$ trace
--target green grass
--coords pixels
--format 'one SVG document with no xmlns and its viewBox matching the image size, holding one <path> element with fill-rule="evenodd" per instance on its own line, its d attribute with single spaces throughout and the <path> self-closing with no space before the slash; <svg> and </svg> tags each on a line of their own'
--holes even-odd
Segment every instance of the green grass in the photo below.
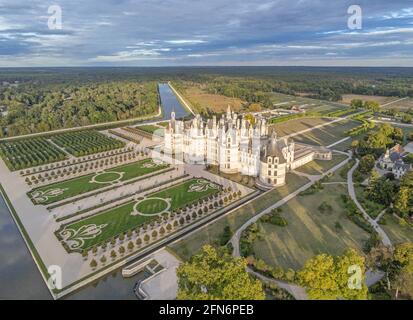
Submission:
<svg viewBox="0 0 413 320">
<path fill-rule="evenodd" d="M 358 126 L 360 122 L 352 120 L 346 120 L 327 125 L 293 137 L 292 139 L 297 142 L 307 143 L 307 144 L 327 146 L 336 142 L 346 137 L 346 132 L 351 129 Z"/>
<path fill-rule="evenodd" d="M 319 117 L 311 117 L 307 118 L 303 117 L 304 118 L 295 119 L 276 124 L 272 126 L 276 132 L 279 137 L 280 137 L 294 133 L 303 130 L 331 121 L 331 119 Z"/>
<path fill-rule="evenodd" d="M 148 133 L 153 134 L 156 132 L 162 136 L 163 136 L 164 129 L 157 126 L 151 125 L 139 125 L 141 126 L 137 126 L 136 128 Z"/>
<path fill-rule="evenodd" d="M 398 219 L 391 215 L 387 214 L 385 215 L 384 216 L 385 224 L 381 224 L 381 226 L 386 233 L 389 237 L 393 244 L 397 244 L 407 242 L 413 242 L 413 227 L 409 225 L 403 226 L 400 225 Z"/>
<path fill-rule="evenodd" d="M 79 249 L 87 249 L 96 244 L 99 244 L 109 240 L 113 237 L 133 229 L 140 225 L 157 217 L 155 213 L 156 208 L 153 201 L 146 203 L 139 209 L 143 210 L 147 214 L 155 214 L 146 216 L 139 215 L 131 215 L 136 201 L 132 201 L 122 205 L 102 212 L 85 219 L 66 225 L 64 229 L 69 229 L 78 230 L 85 226 L 96 224 L 97 226 L 106 225 L 100 234 L 94 238 L 85 240 L 83 246 Z M 198 200 L 220 191 L 220 189 L 216 184 L 214 189 L 210 188 L 197 192 L 190 192 L 190 187 L 200 179 L 191 179 L 180 184 L 150 195 L 148 197 L 170 198 L 171 207 L 170 210 L 176 210 Z"/>
<path fill-rule="evenodd" d="M 362 186 L 358 184 L 354 184 L 356 185 L 354 186 L 357 199 L 361 205 L 365 210 L 372 218 L 376 218 L 385 208 L 385 206 L 377 203 L 368 199 L 367 198 L 365 194 L 365 187 Z"/>
<path fill-rule="evenodd" d="M 347 218 L 344 207 L 340 198 L 340 194 L 347 194 L 347 190 L 346 186 L 338 185 L 329 185 L 327 188 L 312 195 L 300 196 L 293 199 L 281 207 L 282 211 L 281 215 L 288 221 L 288 226 L 284 227 L 280 227 L 266 223 L 260 223 L 262 231 L 262 236 L 261 240 L 257 240 L 253 243 L 253 247 L 256 257 L 264 260 L 268 265 L 275 266 L 280 266 L 286 269 L 290 268 L 297 269 L 301 267 L 310 258 L 319 253 L 342 254 L 347 248 L 351 247 L 361 250 L 363 243 L 369 238 L 369 234 L 357 226 Z M 331 213 L 322 213 L 317 209 L 324 200 L 333 207 Z M 335 228 L 336 221 L 343 227 L 340 231 Z"/>
<path fill-rule="evenodd" d="M 332 160 L 315 160 L 308 163 L 296 169 L 296 171 L 312 175 L 319 175 L 326 172 L 327 171 L 332 168 L 336 165 L 347 159 L 347 156 L 340 154 L 333 154 L 333 156 Z"/>
<path fill-rule="evenodd" d="M 210 244 L 215 244 L 223 233 L 226 226 L 229 226 L 233 233 L 237 229 L 249 219 L 255 215 L 299 188 L 308 182 L 308 179 L 291 173 L 287 173 L 287 184 L 262 195 L 255 199 L 250 203 L 239 208 L 231 213 L 226 215 L 215 222 L 205 227 L 169 247 L 183 260 L 187 260 L 194 254 L 200 250 L 203 245 Z"/>
<path fill-rule="evenodd" d="M 33 189 L 29 194 L 29 195 L 33 201 L 33 197 L 37 192 L 41 192 L 45 193 L 54 189 L 60 189 L 65 190 L 60 194 L 53 197 L 48 197 L 48 199 L 39 203 L 45 205 L 98 189 L 110 186 L 110 183 L 94 183 L 89 181 L 97 174 L 95 173 L 51 184 Z M 167 168 L 169 164 L 161 164 L 155 167 L 144 168 L 143 165 L 152 163 L 152 159 L 146 159 L 104 170 L 108 172 L 115 172 L 124 173 L 122 177 L 118 180 L 124 181 Z M 106 173 L 106 174 L 98 176 L 98 181 L 111 181 L 111 177 L 117 179 L 120 175 L 113 173 Z"/>
</svg>

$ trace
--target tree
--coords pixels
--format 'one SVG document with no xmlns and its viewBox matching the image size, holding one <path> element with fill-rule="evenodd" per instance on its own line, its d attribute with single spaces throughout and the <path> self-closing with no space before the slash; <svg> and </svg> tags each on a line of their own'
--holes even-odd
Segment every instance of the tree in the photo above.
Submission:
<svg viewBox="0 0 413 320">
<path fill-rule="evenodd" d="M 256 279 L 252 279 L 246 270 L 247 261 L 242 258 L 234 258 L 223 250 L 218 250 L 208 245 L 202 248 L 201 252 L 193 256 L 190 261 L 181 264 L 177 270 L 178 282 L 178 290 L 177 299 L 184 300 L 250 300 L 262 300 L 266 298 L 260 281 Z"/>
<path fill-rule="evenodd" d="M 408 171 L 403 177 L 400 182 L 400 188 L 397 194 L 394 204 L 398 214 L 403 217 L 413 216 L 413 197 L 411 196 L 413 193 L 413 171 Z"/>
<path fill-rule="evenodd" d="M 390 181 L 385 177 L 379 177 L 377 172 L 374 170 L 371 176 L 368 187 L 366 189 L 366 195 L 369 200 L 388 206 L 393 202 L 395 195 L 395 187 L 394 183 Z"/>
<path fill-rule="evenodd" d="M 364 104 L 364 108 L 370 110 L 374 112 L 378 112 L 380 109 L 380 104 L 376 101 L 366 101 Z"/>
<path fill-rule="evenodd" d="M 363 101 L 360 99 L 354 99 L 352 100 L 351 101 L 350 106 L 353 108 L 357 109 L 359 108 L 363 108 Z"/>
<path fill-rule="evenodd" d="M 371 171 L 374 167 L 375 163 L 375 159 L 373 155 L 369 154 L 363 156 L 360 161 L 360 165 L 359 169 L 363 174 L 367 174 L 371 172 Z"/>
<path fill-rule="evenodd" d="M 367 288 L 364 282 L 364 277 L 365 267 L 364 258 L 353 249 L 349 249 L 341 256 L 333 256 L 326 254 L 320 254 L 308 260 L 302 270 L 299 271 L 297 275 L 299 283 L 307 288 L 307 293 L 311 299 L 320 299 L 324 300 L 339 299 L 367 299 Z M 355 278 L 359 283 L 351 283 L 353 272 L 352 265 L 357 267 L 361 271 L 360 278 Z"/>
<path fill-rule="evenodd" d="M 95 259 L 92 259 L 90 263 L 90 267 L 93 269 L 97 267 L 97 263 Z"/>
</svg>

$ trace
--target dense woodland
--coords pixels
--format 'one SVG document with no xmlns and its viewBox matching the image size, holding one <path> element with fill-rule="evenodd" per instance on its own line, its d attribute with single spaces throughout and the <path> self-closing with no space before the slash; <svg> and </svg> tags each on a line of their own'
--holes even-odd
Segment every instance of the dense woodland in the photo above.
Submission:
<svg viewBox="0 0 413 320">
<path fill-rule="evenodd" d="M 156 82 L 111 81 L 113 82 L 49 84 L 40 85 L 32 82 L 21 83 L 16 86 L 2 86 L 0 93 L 0 106 L 7 106 L 7 116 L 0 117 L 0 134 L 11 136 L 37 132 L 45 132 L 51 130 L 134 118 L 156 113 L 158 109 L 158 99 Z"/>
<path fill-rule="evenodd" d="M 392 96 L 413 96 L 413 68 L 321 68 L 299 67 L 186 67 L 178 68 L 169 68 L 41 68 L 2 69 L 0 75 L 0 111 L 8 110 L 8 115 L 0 115 L 0 135 L 12 136 L 56 129 L 132 118 L 156 112 L 158 101 L 156 86 L 157 81 L 173 80 L 178 84 L 182 81 L 202 84 L 206 91 L 244 100 L 250 103 L 260 102 L 264 107 L 271 105 L 270 92 L 277 92 L 295 95 L 303 93 L 310 97 L 333 101 L 340 100 L 342 94 L 358 94 Z"/>
</svg>

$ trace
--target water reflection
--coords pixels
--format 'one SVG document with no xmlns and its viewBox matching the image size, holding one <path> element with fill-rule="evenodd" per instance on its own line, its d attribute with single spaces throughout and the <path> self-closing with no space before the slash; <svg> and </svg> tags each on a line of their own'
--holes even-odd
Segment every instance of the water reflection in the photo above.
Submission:
<svg viewBox="0 0 413 320">
<path fill-rule="evenodd" d="M 33 260 L 7 207 L 2 196 L 0 194 L 0 285 L 0 299 L 50 299 L 52 298 L 42 278 L 38 269 Z"/>
</svg>

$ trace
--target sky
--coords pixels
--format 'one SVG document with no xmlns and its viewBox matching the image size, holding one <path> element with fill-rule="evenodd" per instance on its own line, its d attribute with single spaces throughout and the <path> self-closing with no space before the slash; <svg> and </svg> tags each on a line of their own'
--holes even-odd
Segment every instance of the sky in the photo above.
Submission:
<svg viewBox="0 0 413 320">
<path fill-rule="evenodd" d="M 232 66 L 292 66 L 392 66 L 413 67 L 413 0 L 360 0 L 356 1 L 336 0 L 231 0 L 58 0 L 44 1 L 0 0 L 0 67 L 57 66 Z M 348 13 L 349 6 L 359 5 L 362 15 L 361 29 L 349 28 L 348 21 L 352 14 Z M 49 6 L 58 6 L 61 10 L 61 24 L 51 16 L 57 12 Z"/>
</svg>

